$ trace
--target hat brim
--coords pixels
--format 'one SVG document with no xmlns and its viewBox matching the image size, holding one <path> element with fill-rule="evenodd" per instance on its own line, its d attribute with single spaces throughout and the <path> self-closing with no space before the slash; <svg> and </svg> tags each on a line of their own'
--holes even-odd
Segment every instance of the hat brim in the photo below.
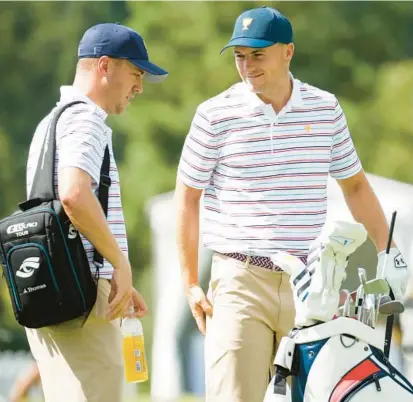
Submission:
<svg viewBox="0 0 413 402">
<path fill-rule="evenodd" d="M 129 59 L 130 62 L 141 69 L 147 73 L 144 76 L 144 80 L 151 83 L 158 83 L 164 81 L 168 75 L 167 71 L 152 63 L 147 60 Z"/>
<path fill-rule="evenodd" d="M 260 39 L 248 38 L 242 37 L 244 38 L 236 38 L 231 40 L 220 52 L 221 53 L 230 47 L 239 46 L 255 48 L 263 48 L 271 46 L 275 44 L 275 42 Z"/>
</svg>

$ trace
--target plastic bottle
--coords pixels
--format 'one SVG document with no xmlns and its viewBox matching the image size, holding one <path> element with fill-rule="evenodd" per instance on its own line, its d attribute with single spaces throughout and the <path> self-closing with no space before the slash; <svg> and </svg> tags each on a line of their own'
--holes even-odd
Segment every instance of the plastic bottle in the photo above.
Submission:
<svg viewBox="0 0 413 402">
<path fill-rule="evenodd" d="M 144 343 L 144 336 L 142 324 L 138 318 L 134 317 L 127 317 L 122 320 L 122 325 L 121 329 L 123 338 L 123 346 L 124 368 L 126 382 L 133 383 L 143 382 L 148 380 L 148 371 Z M 130 312 L 133 313 L 133 307 Z"/>
</svg>

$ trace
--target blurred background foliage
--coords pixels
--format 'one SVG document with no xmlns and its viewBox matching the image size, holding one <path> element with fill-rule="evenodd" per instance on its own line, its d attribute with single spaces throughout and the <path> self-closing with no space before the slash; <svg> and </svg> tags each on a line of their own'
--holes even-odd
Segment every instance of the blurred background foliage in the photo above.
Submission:
<svg viewBox="0 0 413 402">
<path fill-rule="evenodd" d="M 170 75 L 163 84 L 146 86 L 143 95 L 137 98 L 124 115 L 110 118 L 108 123 L 113 127 L 115 150 L 121 177 L 123 202 L 127 224 L 131 259 L 135 272 L 136 285 L 147 298 L 151 298 L 151 237 L 145 208 L 150 197 L 173 189 L 180 152 L 193 115 L 198 104 L 224 90 L 238 80 L 231 51 L 218 54 L 231 35 L 234 20 L 245 9 L 263 5 L 276 7 L 290 18 L 294 28 L 296 51 L 291 68 L 293 74 L 301 80 L 336 94 L 344 109 L 353 138 L 366 171 L 413 184 L 413 126 L 411 121 L 413 86 L 413 2 L 126 2 L 122 1 L 80 2 L 0 2 L 0 218 L 11 213 L 25 196 L 25 166 L 29 145 L 37 123 L 59 100 L 59 86 L 72 83 L 76 63 L 77 45 L 85 29 L 98 22 L 119 22 L 131 26 L 144 36 L 152 60 L 168 70 Z M 11 329 L 12 337 L 0 336 L 0 348 L 28 348 L 22 332 L 15 323 L 9 308 L 4 283 L 0 281 L 3 305 L 0 318 L 0 328 Z"/>
</svg>

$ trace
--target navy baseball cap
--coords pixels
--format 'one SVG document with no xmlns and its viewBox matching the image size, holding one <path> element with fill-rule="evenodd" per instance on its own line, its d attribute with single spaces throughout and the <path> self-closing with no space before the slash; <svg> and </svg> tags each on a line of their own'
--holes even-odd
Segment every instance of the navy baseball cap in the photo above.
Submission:
<svg viewBox="0 0 413 402">
<path fill-rule="evenodd" d="M 270 46 L 276 43 L 282 43 L 287 44 L 293 42 L 293 31 L 290 21 L 278 11 L 272 8 L 266 6 L 249 10 L 241 14 L 236 20 L 231 40 L 221 51 L 221 54 L 227 47 L 240 46 L 255 48 L 262 48 Z"/>
<path fill-rule="evenodd" d="M 78 58 L 98 58 L 104 56 L 120 59 L 126 59 L 146 72 L 144 78 L 146 81 L 155 83 L 163 81 L 167 77 L 168 72 L 149 61 L 148 53 L 142 36 L 132 29 L 122 25 L 114 23 L 102 23 L 89 28 L 84 34 L 79 44 L 78 51 Z"/>
</svg>

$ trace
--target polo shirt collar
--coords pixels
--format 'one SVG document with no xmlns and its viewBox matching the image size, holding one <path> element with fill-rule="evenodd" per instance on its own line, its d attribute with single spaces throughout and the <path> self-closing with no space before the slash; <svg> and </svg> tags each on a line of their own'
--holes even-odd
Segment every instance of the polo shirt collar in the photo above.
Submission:
<svg viewBox="0 0 413 402">
<path fill-rule="evenodd" d="M 68 103 L 73 101 L 80 100 L 94 106 L 98 115 L 105 121 L 108 115 L 105 111 L 84 94 L 77 88 L 73 86 L 61 86 L 60 89 L 61 96 L 60 100 L 58 104 Z"/>
<path fill-rule="evenodd" d="M 291 81 L 293 85 L 293 88 L 291 96 L 284 109 L 287 108 L 289 109 L 303 107 L 303 101 L 300 88 L 301 84 L 299 80 L 294 78 L 291 72 L 289 74 Z M 255 109 L 266 109 L 269 105 L 262 101 L 258 96 L 258 95 L 251 91 L 248 85 L 243 82 L 241 84 L 245 92 L 248 97 L 248 102 L 251 107 Z"/>
</svg>

